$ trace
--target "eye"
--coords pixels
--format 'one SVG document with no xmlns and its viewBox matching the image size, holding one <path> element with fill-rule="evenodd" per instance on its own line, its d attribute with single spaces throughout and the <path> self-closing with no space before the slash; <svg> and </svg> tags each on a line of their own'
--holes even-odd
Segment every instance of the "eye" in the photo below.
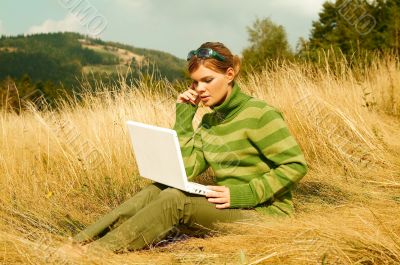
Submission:
<svg viewBox="0 0 400 265">
<path fill-rule="evenodd" d="M 208 79 L 204 81 L 207 83 L 209 83 L 214 79 Z"/>
</svg>

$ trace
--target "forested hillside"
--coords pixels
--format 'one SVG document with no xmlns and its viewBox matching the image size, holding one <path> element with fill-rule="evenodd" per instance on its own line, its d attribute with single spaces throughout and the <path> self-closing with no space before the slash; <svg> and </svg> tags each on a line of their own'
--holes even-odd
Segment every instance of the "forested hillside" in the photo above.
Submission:
<svg viewBox="0 0 400 265">
<path fill-rule="evenodd" d="M 50 101 L 65 93 L 69 94 L 75 91 L 79 91 L 79 84 L 82 79 L 97 82 L 101 80 L 106 83 L 115 82 L 122 75 L 126 82 L 130 83 L 141 74 L 145 75 L 151 74 L 158 79 L 166 78 L 171 81 L 184 78 L 185 61 L 165 52 L 135 47 L 113 42 L 106 42 L 99 39 L 95 39 L 76 33 L 50 33 L 25 36 L 21 35 L 8 37 L 3 35 L 0 39 L 0 93 L 1 105 L 8 104 L 14 104 L 16 93 L 20 99 L 35 90 L 40 90 Z"/>
</svg>

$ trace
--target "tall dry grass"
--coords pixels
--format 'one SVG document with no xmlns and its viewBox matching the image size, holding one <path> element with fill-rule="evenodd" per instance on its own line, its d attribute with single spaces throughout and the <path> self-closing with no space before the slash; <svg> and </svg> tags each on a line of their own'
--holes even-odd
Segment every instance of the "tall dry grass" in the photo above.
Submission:
<svg viewBox="0 0 400 265">
<path fill-rule="evenodd" d="M 304 150 L 310 171 L 295 188 L 294 197 L 297 217 L 280 221 L 270 217 L 264 217 L 253 222 L 221 225 L 222 231 L 212 238 L 192 238 L 164 246 L 125 254 L 62 260 L 55 258 L 52 254 L 65 240 L 140 190 L 148 182 L 138 177 L 138 171 L 130 148 L 125 121 L 129 119 L 171 128 L 175 118 L 175 97 L 173 84 L 164 81 L 144 80 L 130 86 L 122 82 L 112 87 L 104 87 L 100 82 L 95 88 L 85 91 L 79 104 L 73 100 L 61 102 L 59 111 L 38 112 L 33 109 L 18 114 L 1 111 L 0 119 L 0 264 L 136 264 L 140 263 L 229 264 L 396 264 L 400 263 L 400 81 L 399 61 L 390 56 L 376 61 L 366 69 L 350 69 L 341 61 L 336 66 L 341 71 L 335 71 L 330 67 L 317 68 L 311 65 L 287 64 L 267 68 L 261 73 L 239 80 L 242 90 L 269 103 L 283 111 L 290 129 Z M 208 108 L 201 108 L 194 121 L 195 127 Z M 207 171 L 198 181 L 212 180 L 212 171 Z"/>
</svg>

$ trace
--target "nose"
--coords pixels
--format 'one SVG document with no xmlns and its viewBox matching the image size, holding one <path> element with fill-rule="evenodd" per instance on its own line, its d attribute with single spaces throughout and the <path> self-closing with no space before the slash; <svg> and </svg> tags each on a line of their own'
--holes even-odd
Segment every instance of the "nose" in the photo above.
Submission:
<svg viewBox="0 0 400 265">
<path fill-rule="evenodd" d="M 197 84 L 196 88 L 197 92 L 202 93 L 206 91 L 205 86 L 205 84 L 204 84 L 201 82 Z"/>
</svg>

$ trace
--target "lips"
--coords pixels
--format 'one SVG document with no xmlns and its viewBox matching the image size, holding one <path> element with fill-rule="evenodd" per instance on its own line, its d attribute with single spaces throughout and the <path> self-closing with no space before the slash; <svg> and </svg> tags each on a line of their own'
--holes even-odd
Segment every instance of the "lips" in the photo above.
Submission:
<svg viewBox="0 0 400 265">
<path fill-rule="evenodd" d="M 201 100 L 204 101 L 208 100 L 209 96 L 201 96 Z"/>
</svg>

